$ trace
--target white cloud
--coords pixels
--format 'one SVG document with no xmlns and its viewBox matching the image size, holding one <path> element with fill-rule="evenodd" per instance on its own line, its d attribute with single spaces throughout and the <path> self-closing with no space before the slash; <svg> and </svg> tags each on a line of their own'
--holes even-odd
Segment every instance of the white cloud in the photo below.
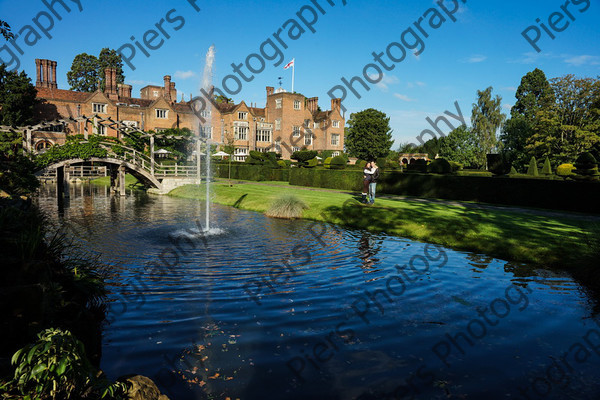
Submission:
<svg viewBox="0 0 600 400">
<path fill-rule="evenodd" d="M 379 89 L 385 92 L 389 91 L 389 85 L 393 85 L 399 83 L 399 79 L 396 76 L 384 74 L 383 78 L 376 85 Z M 374 74 L 369 74 L 370 79 L 374 80 L 378 78 L 378 75 Z"/>
<path fill-rule="evenodd" d="M 502 105 L 503 109 L 505 109 L 509 111 L 512 109 L 513 105 L 509 104 L 504 104 Z"/>
<path fill-rule="evenodd" d="M 414 81 L 416 82 L 408 82 L 407 85 L 408 88 L 423 87 L 427 86 L 426 85 L 424 82 L 418 81 Z"/>
<path fill-rule="evenodd" d="M 464 60 L 464 62 L 469 63 L 480 63 L 486 60 L 487 60 L 487 56 L 481 55 L 474 55 Z"/>
<path fill-rule="evenodd" d="M 412 99 L 405 95 L 398 93 L 394 93 L 394 96 L 399 99 L 403 101 L 410 102 L 414 101 L 414 99 Z"/>
<path fill-rule="evenodd" d="M 195 76 L 196 75 L 194 71 L 189 70 L 187 71 L 177 71 L 175 72 L 175 76 L 177 79 L 181 79 L 183 80 L 188 79 Z"/>
<path fill-rule="evenodd" d="M 138 85 L 142 86 L 153 85 L 159 86 L 157 83 L 149 81 L 143 80 L 128 79 L 127 82 L 128 83 L 134 85 Z"/>
<path fill-rule="evenodd" d="M 600 57 L 596 56 L 586 55 L 581 55 L 579 56 L 562 56 L 565 58 L 564 61 L 566 63 L 573 66 L 580 66 L 588 64 L 591 65 L 600 65 Z"/>
</svg>

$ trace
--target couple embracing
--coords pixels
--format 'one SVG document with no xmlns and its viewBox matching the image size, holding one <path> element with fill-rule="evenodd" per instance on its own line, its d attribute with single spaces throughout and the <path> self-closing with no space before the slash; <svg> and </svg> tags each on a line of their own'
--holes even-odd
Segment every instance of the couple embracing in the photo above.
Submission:
<svg viewBox="0 0 600 400">
<path fill-rule="evenodd" d="M 376 186 L 377 181 L 379 177 L 379 169 L 376 164 L 374 160 L 366 164 L 364 171 L 363 187 L 362 198 L 362 202 L 365 203 L 374 204 L 375 200 Z"/>
</svg>

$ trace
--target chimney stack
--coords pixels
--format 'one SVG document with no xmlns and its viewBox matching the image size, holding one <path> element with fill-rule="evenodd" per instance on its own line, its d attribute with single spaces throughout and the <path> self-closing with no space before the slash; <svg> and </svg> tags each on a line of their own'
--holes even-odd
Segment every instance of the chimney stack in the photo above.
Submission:
<svg viewBox="0 0 600 400">
<path fill-rule="evenodd" d="M 164 79 L 164 85 L 163 94 L 166 100 L 169 102 L 171 101 L 171 76 L 169 75 L 165 75 L 163 79 Z"/>
<path fill-rule="evenodd" d="M 118 93 L 119 97 L 127 98 L 131 98 L 132 90 L 132 86 L 127 84 L 118 84 Z"/>
<path fill-rule="evenodd" d="M 341 108 L 341 98 L 331 99 L 331 109 L 333 112 L 336 108 L 339 111 Z"/>
<path fill-rule="evenodd" d="M 316 113 L 318 109 L 318 97 L 314 97 L 307 100 L 307 107 L 312 114 Z"/>
<path fill-rule="evenodd" d="M 274 92 L 274 87 L 267 86 L 266 88 L 267 96 L 269 96 L 273 94 Z"/>
<path fill-rule="evenodd" d="M 104 92 L 108 95 L 117 95 L 117 86 L 116 69 L 114 68 L 106 68 L 105 71 L 105 87 Z"/>
<path fill-rule="evenodd" d="M 36 87 L 47 88 L 57 88 L 56 77 L 56 72 L 57 62 L 45 59 L 36 59 Z"/>
</svg>

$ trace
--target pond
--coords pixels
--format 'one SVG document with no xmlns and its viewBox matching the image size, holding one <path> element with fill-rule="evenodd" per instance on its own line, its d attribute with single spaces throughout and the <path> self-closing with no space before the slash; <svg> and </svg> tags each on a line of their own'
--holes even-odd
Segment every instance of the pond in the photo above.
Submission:
<svg viewBox="0 0 600 400">
<path fill-rule="evenodd" d="M 251 399 L 518 398 L 597 399 L 600 394 L 600 319 L 591 312 L 595 301 L 578 283 L 566 275 L 401 238 L 308 221 L 287 221 L 268 218 L 260 214 L 212 204 L 213 222 L 220 230 L 210 235 L 198 234 L 205 206 L 200 202 L 131 192 L 125 197 L 111 196 L 104 187 L 76 185 L 70 199 L 59 205 L 52 186 L 44 186 L 37 200 L 53 222 L 62 225 L 82 248 L 98 255 L 107 265 L 110 310 L 104 332 L 101 367 L 111 379 L 133 373 L 149 376 L 172 399 Z"/>
</svg>

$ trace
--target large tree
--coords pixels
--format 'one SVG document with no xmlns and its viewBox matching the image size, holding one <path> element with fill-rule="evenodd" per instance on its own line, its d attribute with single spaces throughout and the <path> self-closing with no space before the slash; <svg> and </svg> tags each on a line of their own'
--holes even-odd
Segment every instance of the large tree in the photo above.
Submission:
<svg viewBox="0 0 600 400">
<path fill-rule="evenodd" d="M 478 162 L 476 150 L 476 138 L 474 132 L 465 125 L 462 125 L 450 132 L 447 136 L 439 138 L 439 155 L 449 160 L 460 163 L 467 167 L 477 166 Z"/>
<path fill-rule="evenodd" d="M 11 71 L 7 71 L 5 64 L 0 64 L 0 124 L 5 125 L 22 125 L 31 123 L 34 115 L 34 107 L 37 102 L 36 98 L 37 92 L 30 79 L 23 71 L 19 73 Z"/>
<path fill-rule="evenodd" d="M 111 67 L 117 69 L 117 83 L 123 83 L 125 78 L 123 71 L 123 64 L 121 56 L 114 50 L 107 48 L 103 48 L 100 53 L 99 57 L 85 53 L 78 54 L 74 59 L 70 70 L 67 74 L 68 82 L 72 90 L 87 92 L 92 92 L 98 90 L 98 82 L 100 79 L 100 89 L 105 89 L 105 69 Z"/>
<path fill-rule="evenodd" d="M 503 125 L 506 117 L 502 112 L 502 98 L 498 95 L 492 99 L 492 87 L 489 87 L 483 91 L 477 91 L 477 102 L 473 104 L 473 108 L 471 120 L 473 132 L 477 138 L 477 159 L 480 166 L 486 165 L 486 155 L 496 149 L 498 143 L 497 132 Z"/>
<path fill-rule="evenodd" d="M 5 40 L 9 40 L 14 38 L 14 34 L 11 32 L 11 28 L 9 24 L 6 21 L 0 20 L 0 33 L 4 38 Z"/>
<path fill-rule="evenodd" d="M 347 127 L 345 135 L 345 143 L 347 151 L 349 155 L 364 160 L 373 160 L 382 157 L 387 157 L 394 142 L 392 139 L 392 131 L 389 124 L 390 119 L 385 113 L 371 108 L 352 114 L 347 122 Z"/>
<path fill-rule="evenodd" d="M 543 71 L 536 68 L 535 70 L 528 73 L 523 77 L 515 95 L 517 101 L 511 111 L 511 118 L 505 123 L 501 138 L 503 146 L 503 152 L 511 162 L 516 169 L 524 169 L 532 156 L 528 153 L 525 148 L 528 142 L 535 132 L 535 130 L 540 113 L 548 111 L 554 107 L 555 101 L 554 92 Z"/>
</svg>

